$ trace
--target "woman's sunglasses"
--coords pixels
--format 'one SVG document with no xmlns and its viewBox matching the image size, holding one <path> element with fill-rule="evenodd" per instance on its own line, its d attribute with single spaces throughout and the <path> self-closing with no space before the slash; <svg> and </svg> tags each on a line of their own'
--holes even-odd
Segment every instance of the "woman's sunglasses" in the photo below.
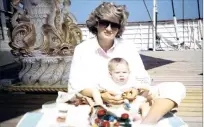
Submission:
<svg viewBox="0 0 204 127">
<path fill-rule="evenodd" d="M 115 23 L 105 20 L 99 20 L 99 26 L 103 28 L 107 28 L 110 24 L 111 28 L 112 29 L 114 30 L 115 29 L 120 29 L 120 24 Z"/>
</svg>

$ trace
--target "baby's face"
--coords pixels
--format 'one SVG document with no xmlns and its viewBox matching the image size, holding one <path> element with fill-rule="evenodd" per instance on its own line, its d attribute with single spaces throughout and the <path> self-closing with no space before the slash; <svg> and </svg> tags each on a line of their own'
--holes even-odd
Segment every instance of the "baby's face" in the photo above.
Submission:
<svg viewBox="0 0 204 127">
<path fill-rule="evenodd" d="M 129 75 L 130 71 L 129 73 L 129 69 L 127 65 L 123 63 L 119 63 L 117 66 L 113 67 L 113 69 L 110 73 L 111 76 L 114 82 L 121 85 L 125 84 L 127 82 Z"/>
</svg>

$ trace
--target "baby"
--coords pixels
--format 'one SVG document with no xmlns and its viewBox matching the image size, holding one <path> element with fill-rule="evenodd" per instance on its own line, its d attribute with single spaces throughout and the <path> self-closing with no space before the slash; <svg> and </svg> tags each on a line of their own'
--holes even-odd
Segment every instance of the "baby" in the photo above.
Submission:
<svg viewBox="0 0 204 127">
<path fill-rule="evenodd" d="M 103 102 L 100 93 L 102 91 L 110 91 L 115 93 L 119 97 L 120 97 L 124 98 L 124 102 L 123 106 L 128 110 L 130 110 L 131 114 L 133 113 L 138 114 L 138 112 L 141 108 L 141 106 L 143 103 L 147 102 L 148 90 L 140 88 L 142 87 L 138 88 L 137 87 L 138 83 L 134 80 L 130 78 L 130 72 L 128 62 L 122 58 L 114 58 L 110 60 L 108 64 L 108 68 L 111 79 L 109 82 L 99 84 L 99 88 L 97 89 L 93 89 L 92 92 L 93 98 L 96 104 L 103 105 Z M 137 88 L 135 90 L 138 94 L 135 99 L 131 102 L 125 98 L 131 93 L 128 93 L 127 91 L 132 88 Z M 118 107 L 119 106 L 113 105 L 110 106 L 114 107 Z M 144 108 L 142 108 L 142 109 L 146 109 Z"/>
</svg>

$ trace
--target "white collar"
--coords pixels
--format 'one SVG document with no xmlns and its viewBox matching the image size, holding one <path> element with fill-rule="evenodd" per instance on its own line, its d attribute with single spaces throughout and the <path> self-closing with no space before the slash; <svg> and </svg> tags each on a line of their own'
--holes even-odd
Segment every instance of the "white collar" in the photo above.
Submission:
<svg viewBox="0 0 204 127">
<path fill-rule="evenodd" d="M 96 52 L 100 52 L 103 51 L 104 53 L 104 51 L 100 46 L 98 43 L 98 41 L 96 37 L 93 38 L 94 44 L 94 49 Z M 119 42 L 119 40 L 120 39 L 116 38 L 115 37 L 113 45 L 108 51 L 114 50 L 114 49 Z"/>
</svg>

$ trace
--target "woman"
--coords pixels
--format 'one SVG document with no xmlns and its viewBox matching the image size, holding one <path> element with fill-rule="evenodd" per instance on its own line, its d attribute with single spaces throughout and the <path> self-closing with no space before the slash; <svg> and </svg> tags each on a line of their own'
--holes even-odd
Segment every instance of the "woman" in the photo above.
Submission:
<svg viewBox="0 0 204 127">
<path fill-rule="evenodd" d="M 113 57 L 120 57 L 125 58 L 128 62 L 130 66 L 130 70 L 133 75 L 140 81 L 146 84 L 150 84 L 151 82 L 150 78 L 145 69 L 142 61 L 139 54 L 133 44 L 124 40 L 120 38 L 124 30 L 127 20 L 129 14 L 126 10 L 125 6 L 117 5 L 108 2 L 104 2 L 95 9 L 90 15 L 86 23 L 89 31 L 93 33 L 96 37 L 87 40 L 78 45 L 75 49 L 70 72 L 69 87 L 69 92 L 72 91 L 79 92 L 84 95 L 91 97 L 91 89 L 96 85 L 102 80 L 106 80 L 108 72 L 107 68 L 107 62 Z M 160 91 L 160 96 L 156 99 L 147 115 L 142 122 L 144 124 L 154 124 L 158 122 L 166 113 L 177 107 L 185 96 L 186 91 L 184 85 L 180 83 L 169 83 L 163 83 L 155 86 L 155 90 Z M 101 94 L 103 101 L 114 104 L 119 104 L 123 103 L 122 98 L 116 98 L 113 92 L 108 91 Z M 132 94 L 128 98 L 129 100 L 134 99 L 136 95 L 135 88 L 132 88 L 129 90 Z"/>
</svg>

